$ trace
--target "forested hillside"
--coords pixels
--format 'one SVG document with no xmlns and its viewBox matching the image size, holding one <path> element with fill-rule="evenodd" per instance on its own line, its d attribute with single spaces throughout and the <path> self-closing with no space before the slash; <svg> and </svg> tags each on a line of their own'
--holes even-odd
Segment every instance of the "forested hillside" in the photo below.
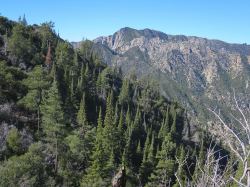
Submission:
<svg viewBox="0 0 250 187">
<path fill-rule="evenodd" d="M 207 131 L 193 125 L 184 108 L 175 100 L 170 101 L 159 92 L 159 84 L 149 79 L 138 79 L 134 70 L 124 77 L 121 68 L 116 66 L 112 69 L 102 62 L 102 58 L 92 42 L 88 40 L 83 41 L 79 48 L 74 49 L 68 41 L 64 41 L 54 32 L 54 22 L 47 22 L 40 25 L 28 25 L 25 17 L 16 22 L 0 16 L 0 160 L 0 186 L 116 186 L 197 186 L 201 183 L 202 175 L 202 169 L 207 163 L 207 152 L 216 158 L 225 156 L 230 153 L 220 144 L 213 149 L 210 148 L 216 145 Z M 231 164 L 237 159 L 233 155 L 221 158 L 219 170 L 226 171 L 223 177 L 228 177 L 227 186 L 238 186 L 230 178 L 231 174 L 237 176 L 240 166 Z M 213 169 L 209 168 L 208 173 L 212 173 Z M 213 163 L 211 167 L 217 165 Z"/>
</svg>

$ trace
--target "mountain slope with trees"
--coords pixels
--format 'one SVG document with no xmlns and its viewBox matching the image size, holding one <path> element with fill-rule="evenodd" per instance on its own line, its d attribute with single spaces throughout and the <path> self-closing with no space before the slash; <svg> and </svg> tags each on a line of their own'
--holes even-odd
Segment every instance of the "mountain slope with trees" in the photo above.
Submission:
<svg viewBox="0 0 250 187">
<path fill-rule="evenodd" d="M 211 119 L 215 119 L 212 114 L 207 112 L 207 108 L 212 108 L 218 105 L 225 110 L 229 107 L 234 110 L 233 89 L 242 94 L 238 95 L 245 102 L 243 107 L 244 111 L 249 111 L 247 93 L 249 93 L 249 83 L 250 79 L 249 75 L 250 65 L 250 46 L 245 44 L 230 44 L 222 41 L 196 37 L 192 36 L 174 35 L 170 35 L 157 31 L 148 29 L 138 30 L 126 27 L 121 29 L 112 35 L 105 37 L 99 37 L 93 41 L 98 49 L 103 53 L 103 59 L 110 67 L 121 66 L 125 76 L 134 69 L 137 73 L 138 77 L 149 77 L 159 82 L 161 86 L 161 93 L 171 99 L 174 98 L 178 100 L 199 123 L 205 127 L 208 123 L 210 130 L 218 131 L 219 129 L 214 130 L 211 125 Z"/>
<path fill-rule="evenodd" d="M 126 179 L 122 186 L 175 186 L 191 184 L 196 187 L 199 182 L 203 172 L 198 169 L 204 165 L 208 148 L 215 145 L 208 132 L 194 126 L 180 102 L 174 99 L 170 101 L 160 93 L 159 83 L 145 78 L 138 79 L 135 70 L 124 76 L 122 69 L 117 67 L 111 68 L 104 63 L 101 56 L 93 42 L 86 40 L 82 42 L 79 48 L 74 49 L 68 41 L 64 41 L 54 32 L 54 22 L 44 23 L 37 25 L 28 25 L 25 17 L 17 22 L 12 21 L 4 17 L 0 17 L 1 46 L 0 61 L 0 146 L 0 186 L 111 186 L 114 181 L 114 177 L 120 168 L 125 168 Z M 228 155 L 228 151 L 220 144 L 214 151 L 222 149 L 220 156 Z M 180 167 L 181 163 L 186 161 L 187 155 L 189 164 L 198 162 L 202 165 L 194 164 L 189 167 Z M 231 157 L 226 156 L 221 161 L 220 169 L 226 168 L 224 163 Z M 228 179 L 238 169 L 236 164 L 231 170 Z M 125 40 L 129 41 L 138 34 L 134 33 Z M 217 158 L 219 154 L 214 153 L 213 157 Z"/>
</svg>

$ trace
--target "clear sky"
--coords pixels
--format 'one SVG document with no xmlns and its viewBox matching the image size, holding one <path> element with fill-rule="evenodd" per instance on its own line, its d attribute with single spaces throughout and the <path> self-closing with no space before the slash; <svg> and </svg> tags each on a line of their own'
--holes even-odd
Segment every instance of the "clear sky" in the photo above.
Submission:
<svg viewBox="0 0 250 187">
<path fill-rule="evenodd" d="M 28 24 L 39 24 L 47 21 L 51 21 L 55 22 L 55 28 L 57 33 L 59 29 L 60 37 L 66 40 L 73 41 L 81 41 L 83 37 L 87 38 L 91 40 L 101 36 L 106 36 L 111 35 L 123 27 L 130 27 L 136 29 L 143 29 L 147 28 L 164 32 L 165 34 L 177 35 L 181 34 L 189 36 L 196 36 L 211 39 L 217 39 L 231 43 L 245 43 L 250 44 L 250 0 L 158 0 L 81 0 L 44 0 L 40 1 L 28 0 L 6 0 L 1 3 L 0 11 L 1 15 L 13 20 L 17 21 L 19 16 L 25 15 Z"/>
</svg>

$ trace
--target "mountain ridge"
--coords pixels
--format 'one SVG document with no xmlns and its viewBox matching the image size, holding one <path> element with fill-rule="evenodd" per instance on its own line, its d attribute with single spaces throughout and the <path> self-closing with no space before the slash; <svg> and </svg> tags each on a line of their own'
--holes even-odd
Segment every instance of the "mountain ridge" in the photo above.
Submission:
<svg viewBox="0 0 250 187">
<path fill-rule="evenodd" d="M 226 111 L 227 106 L 223 103 L 228 103 L 231 108 L 235 108 L 232 101 L 234 88 L 244 102 L 243 109 L 249 111 L 247 94 L 250 90 L 248 84 L 250 81 L 250 45 L 242 44 L 232 44 L 217 40 L 211 40 L 194 36 L 174 35 L 169 35 L 162 32 L 148 29 L 138 30 L 126 27 L 119 30 L 112 35 L 99 37 L 93 40 L 96 46 L 103 54 L 103 60 L 110 66 L 121 66 L 125 75 L 134 69 L 140 77 L 144 76 L 150 79 L 156 79 L 161 86 L 162 93 L 171 99 L 175 98 L 182 101 L 182 103 L 193 116 L 196 116 L 199 123 L 211 124 L 212 115 L 208 113 L 207 108 L 219 106 Z"/>
</svg>

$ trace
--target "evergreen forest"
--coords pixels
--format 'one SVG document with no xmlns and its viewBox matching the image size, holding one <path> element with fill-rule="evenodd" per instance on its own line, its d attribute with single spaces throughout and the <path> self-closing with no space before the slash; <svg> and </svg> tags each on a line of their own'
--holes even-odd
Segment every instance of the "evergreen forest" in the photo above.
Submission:
<svg viewBox="0 0 250 187">
<path fill-rule="evenodd" d="M 46 22 L 39 25 L 28 25 L 25 16 L 19 18 L 17 22 L 0 15 L 0 187 L 19 186 L 87 186 L 91 187 L 100 186 L 157 187 L 175 186 L 198 186 L 204 180 L 203 175 L 205 166 L 213 159 L 222 158 L 217 162 L 211 162 L 210 167 L 206 172 L 212 175 L 215 165 L 227 182 L 219 186 L 240 186 L 231 179 L 232 174 L 237 180 L 242 172 L 242 166 L 237 161 L 237 157 L 220 141 L 215 141 L 206 129 L 190 125 L 190 119 L 178 100 L 170 100 L 159 93 L 159 83 L 148 78 L 138 78 L 134 70 L 125 76 L 121 67 L 114 66 L 110 67 L 104 62 L 101 54 L 90 40 L 85 39 L 78 48 L 73 48 L 70 43 L 60 38 L 59 33 L 54 32 L 54 22 Z M 193 139 L 195 133 L 198 141 Z"/>
</svg>

